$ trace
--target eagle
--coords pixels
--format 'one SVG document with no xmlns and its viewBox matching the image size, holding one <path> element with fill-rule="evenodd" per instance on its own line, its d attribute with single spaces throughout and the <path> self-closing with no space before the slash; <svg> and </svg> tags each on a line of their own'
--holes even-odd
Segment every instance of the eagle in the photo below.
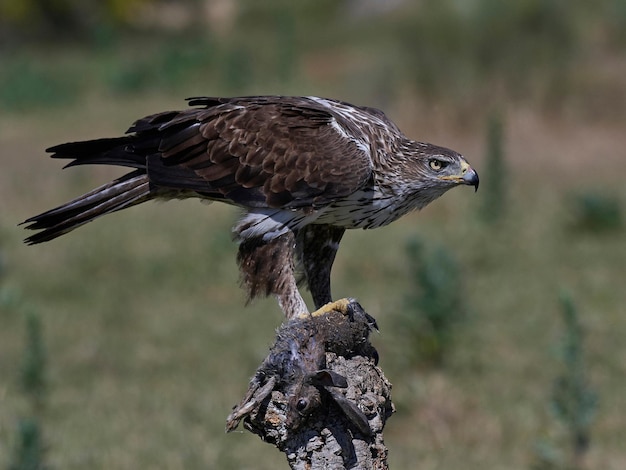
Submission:
<svg viewBox="0 0 626 470">
<path fill-rule="evenodd" d="M 253 96 L 249 97 L 198 97 L 186 99 L 190 107 L 183 110 L 162 112 L 139 119 L 122 136 L 66 143 L 47 149 L 52 158 L 71 159 L 66 167 L 90 164 L 116 165 L 131 168 L 130 172 L 71 201 L 25 220 L 26 229 L 39 231 L 24 240 L 28 244 L 37 244 L 54 239 L 101 216 L 151 200 L 196 198 L 227 203 L 243 209 L 243 213 L 232 229 L 238 245 L 237 261 L 249 298 L 274 295 L 287 319 L 310 314 L 298 287 L 303 284 L 309 288 L 316 309 L 341 309 L 345 299 L 333 302 L 331 294 L 330 273 L 339 244 L 346 229 L 369 229 L 385 226 L 411 211 L 421 209 L 455 186 L 468 184 L 478 190 L 479 176 L 461 154 L 447 148 L 408 139 L 381 110 L 320 97 Z"/>
</svg>

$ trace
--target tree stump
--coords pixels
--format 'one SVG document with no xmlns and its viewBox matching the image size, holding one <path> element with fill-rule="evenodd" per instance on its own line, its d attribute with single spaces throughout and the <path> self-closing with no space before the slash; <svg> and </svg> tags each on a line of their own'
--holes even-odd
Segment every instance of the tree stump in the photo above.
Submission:
<svg viewBox="0 0 626 470">
<path fill-rule="evenodd" d="M 227 431 L 233 431 L 242 420 L 245 428 L 284 452 L 292 469 L 345 469 L 358 468 L 387 469 L 387 451 L 383 437 L 383 427 L 394 410 L 390 395 L 391 385 L 377 365 L 378 354 L 369 341 L 369 333 L 377 324 L 357 302 L 350 300 L 344 312 L 332 311 L 322 315 L 291 320 L 279 328 L 275 343 L 252 379 L 247 393 L 227 419 Z"/>
</svg>

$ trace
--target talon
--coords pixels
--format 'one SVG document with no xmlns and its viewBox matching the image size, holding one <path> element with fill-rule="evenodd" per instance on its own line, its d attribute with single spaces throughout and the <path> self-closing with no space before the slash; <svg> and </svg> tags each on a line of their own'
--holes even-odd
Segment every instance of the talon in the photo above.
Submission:
<svg viewBox="0 0 626 470">
<path fill-rule="evenodd" d="M 310 316 L 313 317 L 324 315 L 330 313 L 334 311 L 341 313 L 345 315 L 349 313 L 349 305 L 354 299 L 344 298 L 336 301 L 330 302 L 326 304 L 314 312 L 310 313 Z M 303 318 L 303 316 L 300 317 Z"/>
</svg>

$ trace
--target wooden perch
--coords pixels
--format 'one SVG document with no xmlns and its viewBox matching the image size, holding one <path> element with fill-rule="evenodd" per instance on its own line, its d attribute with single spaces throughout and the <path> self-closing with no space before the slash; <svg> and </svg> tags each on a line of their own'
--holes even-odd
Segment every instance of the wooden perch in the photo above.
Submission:
<svg viewBox="0 0 626 470">
<path fill-rule="evenodd" d="M 244 427 L 285 453 L 292 469 L 343 469 L 356 468 L 387 469 L 387 452 L 382 433 L 386 420 L 394 411 L 390 396 L 391 385 L 377 366 L 378 355 L 368 339 L 371 329 L 376 327 L 375 320 L 365 312 L 357 302 L 349 301 L 344 312 L 334 311 L 318 316 L 294 319 L 281 326 L 274 345 L 252 379 L 247 394 L 228 417 L 226 429 L 232 432 L 243 419 Z"/>
</svg>

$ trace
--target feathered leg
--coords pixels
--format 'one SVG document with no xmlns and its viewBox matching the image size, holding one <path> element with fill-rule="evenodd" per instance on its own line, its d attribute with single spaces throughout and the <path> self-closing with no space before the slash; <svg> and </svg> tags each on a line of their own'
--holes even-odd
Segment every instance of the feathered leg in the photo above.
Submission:
<svg viewBox="0 0 626 470">
<path fill-rule="evenodd" d="M 303 267 L 306 282 L 312 295 L 315 306 L 318 309 L 332 301 L 330 281 L 331 270 L 340 241 L 345 231 L 343 227 L 321 225 L 309 225 L 298 231 L 296 247 L 297 251 L 296 255 Z"/>
<path fill-rule="evenodd" d="M 245 239 L 240 242 L 237 258 L 242 277 L 242 284 L 247 288 L 250 299 L 260 296 L 268 296 L 274 294 L 277 298 L 280 306 L 288 320 L 301 315 L 308 315 L 308 309 L 298 290 L 295 274 L 294 257 L 294 251 L 295 237 L 292 231 L 286 233 L 269 241 L 264 241 L 260 238 Z"/>
</svg>

